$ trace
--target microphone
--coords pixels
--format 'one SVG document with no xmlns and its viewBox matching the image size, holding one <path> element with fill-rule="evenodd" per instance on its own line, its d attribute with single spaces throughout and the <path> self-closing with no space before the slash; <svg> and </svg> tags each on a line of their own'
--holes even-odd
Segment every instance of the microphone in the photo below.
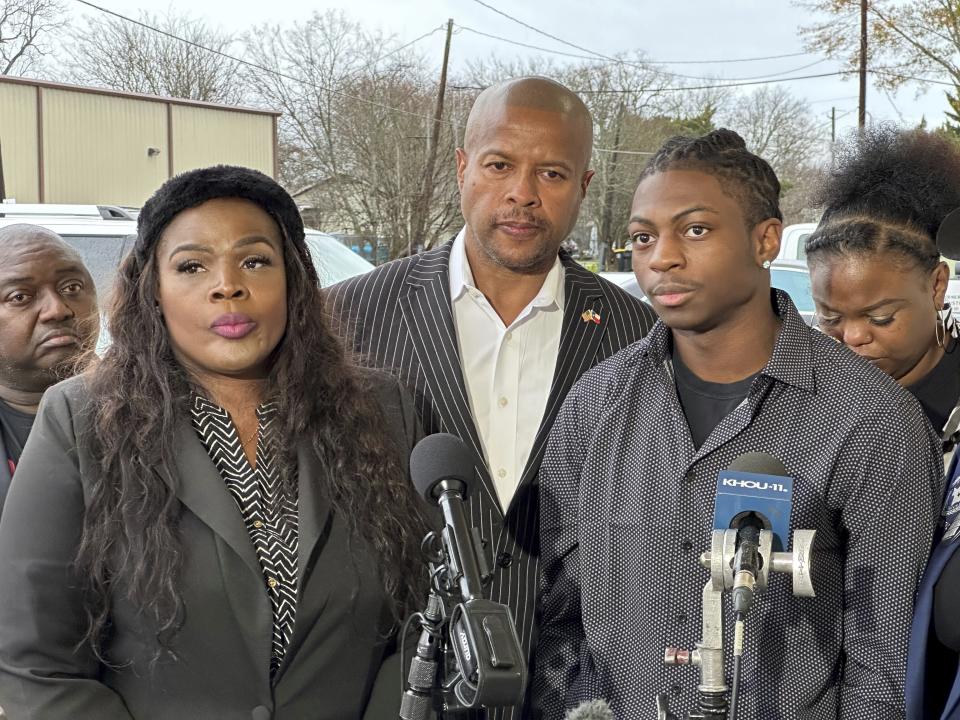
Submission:
<svg viewBox="0 0 960 720">
<path fill-rule="evenodd" d="M 773 548 L 784 549 L 788 546 L 790 513 L 793 488 L 793 483 L 781 461 L 766 453 L 747 453 L 736 458 L 729 468 L 719 473 L 715 506 L 714 528 L 718 530 L 737 529 L 736 546 L 732 569 L 733 573 L 732 601 L 735 611 L 743 617 L 752 605 L 757 580 L 764 569 L 760 543 L 762 529 L 771 531 Z"/>
<path fill-rule="evenodd" d="M 603 700 L 592 700 L 583 703 L 574 708 L 567 713 L 564 720 L 615 720 L 615 717 L 609 705 Z"/>
<path fill-rule="evenodd" d="M 478 554 L 479 534 L 468 523 L 464 507 L 475 472 L 473 456 L 459 438 L 451 434 L 439 433 L 424 438 L 414 448 L 410 457 L 410 470 L 414 485 L 429 502 L 440 505 L 445 525 L 441 532 L 443 570 L 446 574 L 444 593 L 452 594 L 458 586 L 461 601 L 446 615 L 449 640 L 459 676 L 452 684 L 456 701 L 464 708 L 510 707 L 523 701 L 527 677 L 527 664 L 510 610 L 506 605 L 483 598 L 483 585 L 490 576 L 484 558 Z"/>
<path fill-rule="evenodd" d="M 463 505 L 469 496 L 469 487 L 475 475 L 475 467 L 473 457 L 463 442 L 456 436 L 445 433 L 438 433 L 423 438 L 414 448 L 411 454 L 409 464 L 411 476 L 416 489 L 429 502 L 440 506 L 445 524 L 441 535 L 450 567 L 451 577 L 459 583 L 461 595 L 467 600 L 482 596 L 483 575 L 481 571 L 481 561 L 477 553 L 473 534 L 469 529 Z"/>
</svg>

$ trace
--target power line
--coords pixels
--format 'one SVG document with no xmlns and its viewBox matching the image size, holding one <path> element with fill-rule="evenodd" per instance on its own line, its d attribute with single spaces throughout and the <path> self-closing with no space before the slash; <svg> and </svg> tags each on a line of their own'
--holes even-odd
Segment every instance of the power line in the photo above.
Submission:
<svg viewBox="0 0 960 720">
<path fill-rule="evenodd" d="M 394 107 L 349 94 L 342 91 L 284 73 L 203 45 L 127 16 L 85 0 L 74 0 L 79 3 L 111 16 L 202 50 L 222 57 L 229 60 L 261 71 L 272 75 L 299 83 L 345 98 L 383 109 L 418 118 L 433 121 L 432 117 L 423 114 Z M 375 62 L 387 56 L 381 56 Z M 434 30 L 424 36 L 429 36 Z M 448 125 L 450 121 L 443 120 Z"/>
<path fill-rule="evenodd" d="M 739 87 L 770 84 L 798 80 L 803 80 L 847 75 L 850 71 L 834 71 L 836 72 L 805 75 L 774 79 L 695 86 L 689 86 L 654 88 L 654 92 L 677 92 L 695 90 L 719 89 L 731 87 Z M 581 89 L 572 91 L 584 95 L 625 94 L 641 92 L 644 89 L 613 89 L 603 90 Z M 457 90 L 485 90 L 486 86 L 458 85 L 451 88 Z"/>
<path fill-rule="evenodd" d="M 525 22 L 481 0 L 473 0 L 478 4 L 530 30 L 569 47 L 588 53 L 593 57 L 597 57 L 614 62 L 621 62 L 620 60 L 569 42 Z M 759 61 L 811 55 L 805 51 L 785 54 L 757 57 L 729 59 L 685 60 L 666 61 L 662 60 L 649 62 L 657 64 L 718 64 Z"/>
<path fill-rule="evenodd" d="M 589 60 L 595 62 L 601 58 L 594 56 L 567 52 L 521 42 L 493 34 L 480 31 L 466 26 L 458 25 L 459 29 L 484 37 L 533 50 L 578 59 Z M 679 78 L 706 81 L 712 81 L 722 79 L 715 76 L 699 76 L 682 74 L 656 67 L 660 62 L 651 60 L 646 60 L 639 62 L 630 61 L 620 58 L 614 58 L 608 63 L 648 70 L 654 70 L 662 74 Z M 811 63 L 780 72 L 744 77 L 725 78 L 725 80 L 733 81 L 750 80 L 776 77 L 797 72 L 828 61 L 824 57 Z"/>
</svg>

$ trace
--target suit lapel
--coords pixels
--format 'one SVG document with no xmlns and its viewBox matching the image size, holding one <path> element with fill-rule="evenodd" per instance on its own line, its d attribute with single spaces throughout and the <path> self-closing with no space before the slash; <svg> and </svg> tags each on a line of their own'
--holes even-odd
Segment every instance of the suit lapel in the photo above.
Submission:
<svg viewBox="0 0 960 720">
<path fill-rule="evenodd" d="M 324 475 L 320 460 L 308 442 L 301 442 L 298 448 L 298 522 L 299 540 L 298 567 L 301 593 L 306 583 L 310 568 L 312 567 L 311 558 L 319 542 L 329 534 L 332 518 L 332 507 L 321 488 Z"/>
<path fill-rule="evenodd" d="M 268 597 L 263 590 L 263 574 L 257 556 L 238 507 L 188 419 L 183 419 L 178 429 L 178 445 L 180 452 L 176 460 L 178 482 L 174 484 L 176 493 L 183 505 L 212 530 L 216 537 L 223 585 L 226 589 L 229 605 L 237 619 L 255 667 L 268 667 L 271 650 L 272 614 Z"/>
<path fill-rule="evenodd" d="M 596 275 L 573 261 L 565 253 L 561 253 L 561 260 L 565 269 L 563 323 L 556 366 L 546 407 L 532 449 L 521 478 L 521 487 L 534 480 L 537 474 L 549 434 L 559 409 L 572 386 L 586 370 L 593 366 L 610 319 L 606 299 Z"/>
<path fill-rule="evenodd" d="M 420 363 L 436 409 L 445 427 L 461 438 L 472 452 L 477 466 L 483 487 L 495 507 L 499 507 L 496 492 L 488 473 L 482 446 L 469 404 L 454 326 L 450 297 L 449 272 L 449 259 L 452 242 L 437 249 L 420 255 L 416 266 L 410 270 L 407 279 L 407 292 L 401 294 L 399 302 L 408 330 L 410 339 Z"/>
<path fill-rule="evenodd" d="M 186 507 L 225 541 L 241 560 L 259 577 L 262 573 L 256 553 L 238 508 L 219 473 L 207 453 L 189 420 L 183 420 L 178 429 L 178 444 L 181 450 L 176 459 L 179 481 L 175 487 L 177 496 Z"/>
</svg>

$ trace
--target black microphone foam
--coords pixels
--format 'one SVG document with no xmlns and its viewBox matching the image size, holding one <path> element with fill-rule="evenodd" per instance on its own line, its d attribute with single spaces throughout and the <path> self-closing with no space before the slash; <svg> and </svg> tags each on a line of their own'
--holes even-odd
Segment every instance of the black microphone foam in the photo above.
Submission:
<svg viewBox="0 0 960 720">
<path fill-rule="evenodd" d="M 437 433 L 423 438 L 412 450 L 409 463 L 412 480 L 419 493 L 432 503 L 437 501 L 433 491 L 442 480 L 453 479 L 458 480 L 464 484 L 463 499 L 467 499 L 475 471 L 473 456 L 460 438 L 448 433 Z"/>
<path fill-rule="evenodd" d="M 770 454 L 755 452 L 750 452 L 738 456 L 730 465 L 728 469 L 732 471 L 753 473 L 786 477 L 788 474 L 786 469 L 782 462 Z"/>
<path fill-rule="evenodd" d="M 960 207 L 949 213 L 944 219 L 939 227 L 936 238 L 936 245 L 941 255 L 953 260 L 960 260 Z"/>
</svg>

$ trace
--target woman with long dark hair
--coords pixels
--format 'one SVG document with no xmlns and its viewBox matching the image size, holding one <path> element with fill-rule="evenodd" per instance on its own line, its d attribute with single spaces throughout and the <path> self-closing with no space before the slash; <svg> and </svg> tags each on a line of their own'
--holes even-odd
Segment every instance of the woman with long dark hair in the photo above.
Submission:
<svg viewBox="0 0 960 720">
<path fill-rule="evenodd" d="M 960 150 L 940 134 L 878 126 L 867 129 L 840 146 L 837 166 L 819 192 L 825 212 L 817 229 L 805 242 L 820 328 L 896 380 L 918 399 L 934 429 L 941 435 L 947 462 L 960 436 L 960 354 L 950 307 L 944 303 L 950 272 L 935 243 L 942 222 L 960 203 Z M 960 615 L 955 608 L 960 597 L 960 556 L 957 552 L 957 518 L 960 513 L 960 482 L 954 458 L 944 512 L 944 525 L 917 595 L 908 662 L 906 700 L 908 720 L 960 720 Z M 893 522 L 910 523 L 914 518 L 902 517 Z"/>
<path fill-rule="evenodd" d="M 275 181 L 253 170 L 220 166 L 186 173 L 167 182 L 142 208 L 135 247 L 120 268 L 109 325 L 113 344 L 95 368 L 48 391 L 9 495 L 0 530 L 0 704 L 12 720 L 86 718 L 354 718 L 362 715 L 398 619 L 419 596 L 421 511 L 408 480 L 405 459 L 417 433 L 413 408 L 395 380 L 352 368 L 329 328 L 296 205 Z"/>
</svg>

